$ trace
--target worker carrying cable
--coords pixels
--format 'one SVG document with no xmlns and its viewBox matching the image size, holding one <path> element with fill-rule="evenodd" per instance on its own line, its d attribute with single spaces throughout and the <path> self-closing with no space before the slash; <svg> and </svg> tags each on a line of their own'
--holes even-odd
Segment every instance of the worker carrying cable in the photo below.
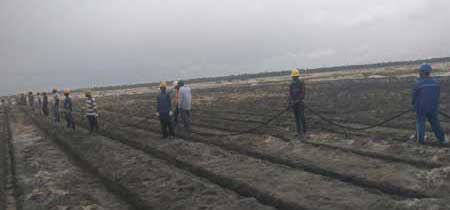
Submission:
<svg viewBox="0 0 450 210">
<path fill-rule="evenodd" d="M 416 84 L 412 92 L 412 104 L 416 112 L 416 134 L 417 140 L 420 144 L 424 144 L 425 128 L 425 123 L 426 119 L 428 120 L 436 137 L 441 144 L 448 144 L 448 138 L 446 138 L 443 130 L 438 119 L 439 111 L 440 86 L 436 80 L 437 79 L 432 78 L 431 75 L 432 68 L 431 64 L 421 64 L 419 73 L 420 77 L 416 80 Z"/>
<path fill-rule="evenodd" d="M 27 102 L 26 101 L 26 97 L 24 93 L 22 93 L 20 94 L 19 105 L 26 106 Z"/>
<path fill-rule="evenodd" d="M 67 124 L 67 128 L 71 128 L 71 129 L 75 130 L 75 124 L 72 113 L 73 109 L 73 105 L 72 100 L 70 96 L 70 89 L 66 88 L 65 90 L 64 88 L 64 96 L 65 96 L 63 104 L 64 111 L 65 117 Z"/>
<path fill-rule="evenodd" d="M 162 131 L 163 138 L 165 139 L 169 137 L 175 137 L 174 129 L 172 123 L 171 117 L 173 113 L 172 110 L 171 98 L 169 94 L 167 92 L 166 94 L 167 84 L 165 81 L 161 81 L 160 84 L 160 93 L 157 97 L 157 102 L 156 107 L 157 113 L 155 114 L 159 117 Z"/>
<path fill-rule="evenodd" d="M 306 123 L 304 111 L 305 107 L 304 101 L 305 95 L 305 85 L 304 81 L 300 78 L 300 74 L 299 69 L 296 68 L 292 69 L 291 74 L 292 82 L 290 83 L 289 94 L 289 105 L 292 109 L 294 113 L 296 124 L 297 133 L 300 140 L 301 140 L 305 137 L 306 129 Z"/>
<path fill-rule="evenodd" d="M 34 99 L 33 92 L 30 91 L 28 94 L 28 103 L 31 108 L 32 108 L 32 112 L 34 112 L 34 107 L 35 109 L 34 103 Z"/>
<path fill-rule="evenodd" d="M 37 96 L 35 102 L 36 100 L 36 107 L 39 114 L 42 115 L 42 96 L 40 92 L 37 92 Z"/>
<path fill-rule="evenodd" d="M 91 91 L 86 91 L 85 94 L 86 99 L 85 104 L 85 114 L 87 118 L 89 123 L 90 133 L 91 135 L 94 131 L 97 132 L 98 132 L 98 123 L 97 119 L 98 117 L 96 100 L 95 99 L 92 95 Z"/>
<path fill-rule="evenodd" d="M 183 81 L 179 81 L 178 83 L 179 89 L 178 108 L 180 112 L 182 122 L 185 129 L 188 134 L 190 134 L 191 120 L 191 100 L 192 102 L 191 89 L 183 83 L 185 82 Z"/>
<path fill-rule="evenodd" d="M 179 91 L 180 87 L 178 83 L 178 81 L 174 81 L 172 84 L 173 87 L 169 93 L 170 96 L 174 95 L 174 99 L 173 104 L 174 104 L 173 118 L 174 126 L 176 127 L 178 124 L 179 109 L 178 107 Z"/>
<path fill-rule="evenodd" d="M 48 117 L 49 113 L 48 102 L 48 97 L 46 92 L 43 92 L 42 95 L 43 95 L 42 104 L 42 111 L 44 115 L 44 116 Z"/>
<path fill-rule="evenodd" d="M 52 91 L 53 95 L 53 103 L 52 108 L 54 119 L 55 124 L 58 125 L 60 121 L 60 113 L 59 109 L 60 103 L 60 98 L 58 92 L 58 91 L 55 87 Z"/>
</svg>

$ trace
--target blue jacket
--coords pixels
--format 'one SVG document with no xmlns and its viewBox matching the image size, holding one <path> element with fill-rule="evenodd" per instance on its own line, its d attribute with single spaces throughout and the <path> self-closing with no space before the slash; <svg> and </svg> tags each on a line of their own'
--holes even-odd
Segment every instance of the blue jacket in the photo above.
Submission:
<svg viewBox="0 0 450 210">
<path fill-rule="evenodd" d="M 64 107 L 64 110 L 68 112 L 72 112 L 72 99 L 68 96 L 66 96 L 64 100 L 64 105 L 63 103 Z"/>
<path fill-rule="evenodd" d="M 171 99 L 169 94 L 165 93 L 161 93 L 157 98 L 157 112 L 159 112 L 161 114 L 166 114 L 170 112 L 171 110 Z"/>
<path fill-rule="evenodd" d="M 437 113 L 439 108 L 440 86 L 436 80 L 436 79 L 429 77 L 425 78 L 419 78 L 416 80 L 416 84 L 413 89 L 412 96 L 412 104 L 415 109 L 417 114 L 421 115 L 429 113 Z"/>
</svg>

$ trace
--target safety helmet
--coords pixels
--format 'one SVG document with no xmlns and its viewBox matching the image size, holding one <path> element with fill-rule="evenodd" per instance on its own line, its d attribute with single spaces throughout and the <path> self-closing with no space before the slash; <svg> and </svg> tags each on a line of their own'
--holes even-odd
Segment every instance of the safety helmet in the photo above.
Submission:
<svg viewBox="0 0 450 210">
<path fill-rule="evenodd" d="M 295 68 L 291 70 L 291 77 L 299 77 L 300 75 L 300 73 L 298 69 L 296 68 Z"/>
<path fill-rule="evenodd" d="M 85 96 L 91 96 L 92 92 L 90 90 L 86 90 L 88 91 L 85 91 Z"/>
<path fill-rule="evenodd" d="M 70 94 L 71 92 L 72 91 L 68 88 L 65 88 L 64 90 L 64 94 Z"/>
<path fill-rule="evenodd" d="M 423 63 L 425 64 L 421 64 L 420 69 L 421 72 L 428 73 L 432 71 L 432 65 L 428 63 Z"/>
<path fill-rule="evenodd" d="M 177 86 L 178 85 L 178 81 L 173 81 L 172 86 Z"/>
<path fill-rule="evenodd" d="M 160 87 L 165 87 L 163 88 L 167 87 L 167 85 L 166 81 L 161 81 L 160 83 Z"/>
</svg>

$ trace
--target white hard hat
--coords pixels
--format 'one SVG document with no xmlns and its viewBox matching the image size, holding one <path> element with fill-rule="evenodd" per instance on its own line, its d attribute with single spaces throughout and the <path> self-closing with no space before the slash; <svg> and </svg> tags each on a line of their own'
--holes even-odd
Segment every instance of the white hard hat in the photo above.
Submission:
<svg viewBox="0 0 450 210">
<path fill-rule="evenodd" d="M 175 86 L 179 85 L 178 84 L 178 81 L 173 81 L 172 85 Z"/>
</svg>

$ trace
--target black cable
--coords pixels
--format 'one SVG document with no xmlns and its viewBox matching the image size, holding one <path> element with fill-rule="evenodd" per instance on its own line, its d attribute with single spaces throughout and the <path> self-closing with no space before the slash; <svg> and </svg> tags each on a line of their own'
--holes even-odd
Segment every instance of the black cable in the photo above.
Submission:
<svg viewBox="0 0 450 210">
<path fill-rule="evenodd" d="M 322 120 L 328 123 L 337 127 L 343 128 L 349 130 L 359 131 L 366 130 L 380 126 L 385 124 L 395 119 L 399 118 L 408 113 L 412 111 L 412 109 L 409 109 L 401 112 L 387 119 L 373 125 L 371 125 L 359 128 L 356 128 L 339 124 L 330 119 L 329 119 L 322 115 L 318 113 L 309 107 L 305 105 L 305 108 L 313 114 L 317 116 Z"/>
<path fill-rule="evenodd" d="M 259 125 L 252 128 L 246 130 L 233 133 L 223 134 L 217 134 L 209 133 L 197 132 L 197 131 L 194 133 L 204 136 L 218 136 L 216 137 L 223 136 L 228 137 L 232 136 L 236 136 L 240 135 L 247 134 L 251 133 L 256 130 L 266 126 L 272 122 L 280 117 L 290 109 L 290 107 L 289 107 L 285 109 L 272 116 L 271 118 L 266 121 L 265 121 Z"/>
<path fill-rule="evenodd" d="M 439 111 L 440 114 L 448 119 L 450 119 L 450 115 L 447 114 L 441 111 Z"/>
</svg>

